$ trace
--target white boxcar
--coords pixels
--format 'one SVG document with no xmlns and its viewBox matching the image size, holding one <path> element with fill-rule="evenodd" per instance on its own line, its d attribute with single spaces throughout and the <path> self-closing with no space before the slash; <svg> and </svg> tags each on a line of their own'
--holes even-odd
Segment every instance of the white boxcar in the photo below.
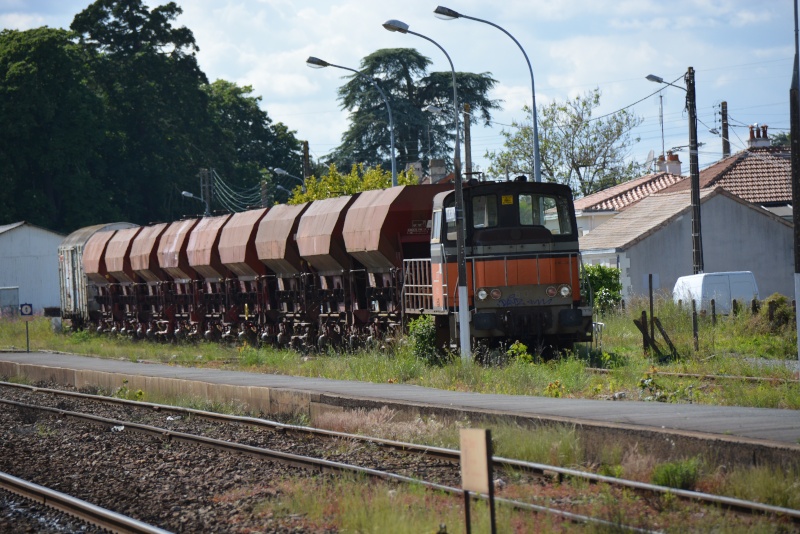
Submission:
<svg viewBox="0 0 800 534">
<path fill-rule="evenodd" d="M 90 237 L 97 232 L 107 230 L 118 230 L 138 226 L 131 223 L 123 222 L 96 225 L 79 229 L 67 236 L 58 248 L 58 260 L 59 270 L 61 315 L 63 319 L 68 319 L 74 323 L 82 324 L 89 320 L 89 311 L 95 306 L 94 295 L 90 295 L 83 266 L 83 249 Z"/>
</svg>

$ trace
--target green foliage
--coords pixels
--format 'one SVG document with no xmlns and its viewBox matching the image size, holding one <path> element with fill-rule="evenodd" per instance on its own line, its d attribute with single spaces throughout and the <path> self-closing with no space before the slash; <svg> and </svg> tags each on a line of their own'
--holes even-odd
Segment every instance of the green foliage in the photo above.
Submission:
<svg viewBox="0 0 800 534">
<path fill-rule="evenodd" d="M 140 401 L 144 400 L 145 395 L 143 390 L 139 389 L 134 391 L 129 389 L 127 380 L 123 380 L 123 384 L 109 395 L 112 397 L 129 400 Z"/>
<path fill-rule="evenodd" d="M 762 304 L 759 309 L 758 315 L 763 323 L 769 326 L 770 333 L 777 333 L 788 326 L 794 327 L 795 321 L 794 312 L 791 301 L 786 296 L 776 293 L 767 298 Z"/>
<path fill-rule="evenodd" d="M 415 357 L 430 364 L 436 365 L 440 365 L 445 362 L 445 357 L 436 345 L 436 327 L 434 318 L 431 316 L 423 315 L 418 318 L 411 321 L 409 325 L 409 337 L 411 341 L 412 352 Z"/>
<path fill-rule="evenodd" d="M 661 464 L 655 467 L 651 479 L 652 484 L 679 489 L 690 490 L 694 488 L 700 477 L 700 469 L 701 463 L 699 458 L 693 458 L 685 460 Z"/>
<path fill-rule="evenodd" d="M 306 191 L 304 192 L 299 184 L 293 191 L 293 195 L 287 203 L 295 204 L 346 195 L 351 195 L 364 191 L 378 189 L 385 189 L 391 187 L 392 183 L 391 173 L 379 167 L 366 167 L 362 164 L 353 165 L 349 174 L 342 174 L 335 165 L 331 164 L 327 174 L 321 178 L 311 177 L 305 180 Z M 418 183 L 418 179 L 412 170 L 398 172 L 398 185 L 414 185 Z"/>
<path fill-rule="evenodd" d="M 588 93 L 563 102 L 555 101 L 537 111 L 541 163 L 543 180 L 570 185 L 577 196 L 584 196 L 631 179 L 639 175 L 642 166 L 634 161 L 628 161 L 629 147 L 640 139 L 631 137 L 631 132 L 643 120 L 625 109 L 606 117 L 592 118 L 593 110 L 600 106 L 600 90 L 596 89 Z M 508 172 L 532 174 L 532 125 L 513 122 L 514 130 L 504 132 L 504 150 L 487 152 L 486 156 L 492 162 L 487 172 L 493 176 L 502 176 Z M 525 110 L 530 117 L 530 107 Z"/>
<path fill-rule="evenodd" d="M 532 356 L 529 354 L 527 345 L 524 344 L 517 340 L 511 344 L 506 352 L 508 356 L 521 362 L 528 363 L 533 363 L 534 360 Z"/>
<path fill-rule="evenodd" d="M 390 169 L 391 147 L 386 104 L 371 80 L 376 80 L 389 102 L 393 115 L 397 169 L 405 168 L 406 164 L 422 160 L 424 164 L 431 158 L 442 158 L 451 164 L 453 154 L 451 146 L 455 138 L 452 75 L 451 71 L 427 73 L 431 60 L 413 49 L 379 49 L 361 60 L 360 75 L 354 74 L 339 90 L 339 97 L 343 108 L 351 112 L 351 125 L 343 135 L 342 144 L 334 150 L 329 160 L 340 168 L 347 168 L 358 163 Z M 488 73 L 476 74 L 458 72 L 456 76 L 459 101 L 470 103 L 473 122 L 479 117 L 486 123 L 491 119 L 490 111 L 500 108 L 498 102 L 489 99 L 488 94 L 496 82 Z M 422 110 L 427 105 L 433 105 L 441 109 L 442 113 L 434 114 Z"/>
<path fill-rule="evenodd" d="M 26 31 L 5 30 L 0 33 L 0 116 L 5 127 L 0 133 L 0 225 L 23 219 L 64 234 L 87 225 L 119 220 L 141 223 L 173 220 L 198 210 L 197 202 L 181 197 L 181 190 L 198 191 L 198 169 L 215 167 L 228 184 L 241 190 L 257 187 L 267 165 L 291 169 L 300 154 L 299 142 L 284 124 L 273 124 L 248 85 L 244 87 L 220 80 L 210 84 L 196 62 L 197 47 L 191 29 L 174 24 L 182 9 L 173 2 L 150 8 L 141 0 L 96 0 L 75 16 L 70 31 L 45 27 Z"/>
<path fill-rule="evenodd" d="M 594 300 L 594 309 L 600 313 L 604 314 L 618 306 L 622 299 L 622 285 L 620 281 L 620 269 L 612 267 L 608 267 L 599 265 L 587 265 L 583 267 L 583 276 L 588 282 L 593 290 Z"/>
</svg>

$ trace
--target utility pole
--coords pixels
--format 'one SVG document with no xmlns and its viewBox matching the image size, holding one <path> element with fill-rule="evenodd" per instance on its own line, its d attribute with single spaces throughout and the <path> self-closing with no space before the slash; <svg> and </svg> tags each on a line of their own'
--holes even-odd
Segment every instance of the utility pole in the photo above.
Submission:
<svg viewBox="0 0 800 534">
<path fill-rule="evenodd" d="M 471 146 L 470 123 L 470 105 L 467 103 L 464 104 L 464 139 L 465 161 L 465 174 L 468 180 L 471 178 L 472 174 Z"/>
<path fill-rule="evenodd" d="M 214 169 L 201 169 L 200 173 L 201 183 L 201 198 L 205 204 L 205 216 L 210 216 L 211 212 L 212 188 L 212 182 L 211 177 Z"/>
<path fill-rule="evenodd" d="M 690 65 L 685 76 L 686 92 L 686 105 L 689 116 L 690 170 L 691 190 L 692 222 L 693 266 L 694 274 L 703 273 L 704 269 L 701 230 L 700 193 L 697 130 L 697 118 L 694 69 Z"/>
<path fill-rule="evenodd" d="M 731 154 L 730 143 L 728 133 L 728 123 L 727 102 L 723 101 L 721 104 L 721 117 L 722 139 L 722 146 L 723 158 L 728 158 Z"/>
<path fill-rule="evenodd" d="M 794 258 L 795 270 L 794 279 L 795 299 L 797 303 L 800 299 L 800 208 L 800 169 L 800 48 L 798 44 L 798 2 L 794 0 L 795 51 L 792 82 L 790 92 L 790 118 L 792 197 L 794 232 Z M 800 360 L 800 313 L 796 313 L 796 323 L 798 360 Z"/>
<path fill-rule="evenodd" d="M 309 155 L 309 145 L 308 141 L 303 141 L 303 177 L 304 181 L 310 177 L 311 173 Z"/>
</svg>

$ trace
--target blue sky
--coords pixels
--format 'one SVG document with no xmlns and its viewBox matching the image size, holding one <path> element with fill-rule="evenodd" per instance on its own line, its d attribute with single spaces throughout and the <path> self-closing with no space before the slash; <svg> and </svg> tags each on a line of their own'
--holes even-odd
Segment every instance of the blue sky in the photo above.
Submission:
<svg viewBox="0 0 800 534">
<path fill-rule="evenodd" d="M 730 137 L 733 152 L 745 148 L 748 123 L 768 124 L 771 132 L 789 130 L 789 90 L 794 52 L 793 3 L 786 0 L 507 0 L 501 3 L 475 0 L 440 0 L 441 4 L 464 14 L 493 22 L 509 31 L 524 47 L 533 67 L 538 105 L 569 98 L 598 87 L 603 93 L 597 116 L 645 99 L 631 109 L 645 120 L 635 133 L 640 139 L 629 155 L 643 163 L 652 149 L 657 155 L 663 150 L 658 95 L 644 98 L 659 88 L 644 77 L 652 73 L 671 81 L 682 76 L 690 65 L 695 68 L 699 131 L 701 168 L 721 158 L 721 139 L 707 131 L 719 126 L 719 103 L 727 100 L 732 127 Z M 309 141 L 312 157 L 321 157 L 337 146 L 347 125 L 347 114 L 341 111 L 336 96 L 345 70 L 307 68 L 304 60 L 309 56 L 357 69 L 362 58 L 380 48 L 414 47 L 433 61 L 431 70 L 449 70 L 447 60 L 438 48 L 419 37 L 388 32 L 381 26 L 387 19 L 402 19 L 412 30 L 434 39 L 449 53 L 457 71 L 488 72 L 499 82 L 490 97 L 502 100 L 504 110 L 494 113 L 495 126 L 472 129 L 472 155 L 478 166 L 485 166 L 484 152 L 502 148 L 501 125 L 528 119 L 521 107 L 531 101 L 530 76 L 524 58 L 512 40 L 491 26 L 468 20 L 443 21 L 432 16 L 437 1 L 405 0 L 176 0 L 184 11 L 176 23 L 192 29 L 199 47 L 198 61 L 210 80 L 220 78 L 252 86 L 272 120 L 286 123 L 301 138 Z M 0 0 L 0 22 L 3 28 L 68 27 L 74 15 L 89 5 L 88 0 Z M 666 86 L 663 94 L 664 144 L 667 148 L 689 144 L 684 91 Z M 679 152 L 685 175 L 688 171 L 688 151 Z M 166 2 L 146 1 L 151 6 Z"/>
</svg>

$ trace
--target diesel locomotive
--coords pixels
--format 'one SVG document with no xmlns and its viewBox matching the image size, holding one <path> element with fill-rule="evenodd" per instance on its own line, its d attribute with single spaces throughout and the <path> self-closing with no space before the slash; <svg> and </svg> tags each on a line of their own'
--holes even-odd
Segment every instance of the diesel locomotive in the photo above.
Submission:
<svg viewBox="0 0 800 534">
<path fill-rule="evenodd" d="M 354 347 L 396 335 L 412 320 L 425 314 L 434 317 L 438 343 L 458 344 L 458 277 L 455 194 L 451 183 L 395 187 L 304 203 L 142 226 L 122 222 L 83 228 L 68 236 L 59 248 L 62 316 L 74 326 L 134 337 L 167 340 L 193 339 L 236 340 L 298 348 Z M 571 189 L 564 185 L 530 182 L 521 177 L 512 182 L 470 181 L 464 182 L 464 228 L 470 339 L 475 343 L 523 342 L 530 345 L 569 348 L 575 343 L 592 341 L 591 306 L 581 284 L 581 261 Z"/>
</svg>

